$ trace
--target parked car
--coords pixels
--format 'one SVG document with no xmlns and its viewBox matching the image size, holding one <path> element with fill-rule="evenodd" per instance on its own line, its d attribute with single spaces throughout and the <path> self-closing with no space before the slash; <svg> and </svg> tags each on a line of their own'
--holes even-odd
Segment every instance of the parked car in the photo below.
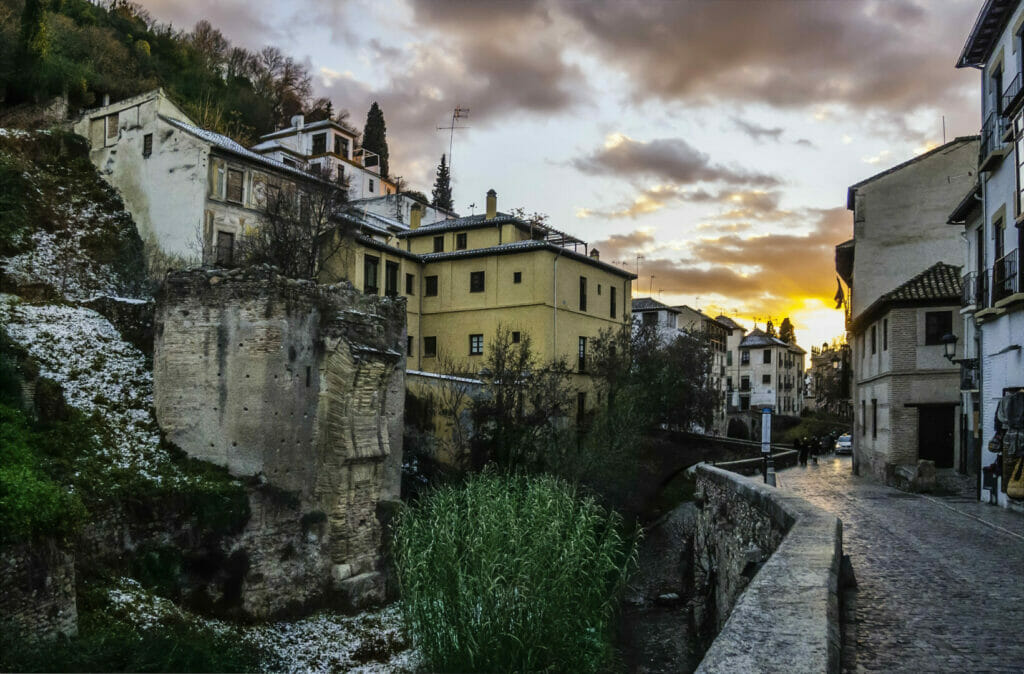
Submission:
<svg viewBox="0 0 1024 674">
<path fill-rule="evenodd" d="M 837 438 L 834 448 L 837 455 L 844 454 L 852 454 L 852 436 L 848 433 L 844 433 Z"/>
</svg>

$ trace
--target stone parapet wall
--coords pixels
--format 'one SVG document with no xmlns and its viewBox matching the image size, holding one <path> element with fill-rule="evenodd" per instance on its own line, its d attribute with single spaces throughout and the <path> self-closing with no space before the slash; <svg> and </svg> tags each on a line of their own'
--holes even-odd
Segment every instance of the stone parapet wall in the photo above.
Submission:
<svg viewBox="0 0 1024 674">
<path fill-rule="evenodd" d="M 708 464 L 697 466 L 697 501 L 700 507 L 694 538 L 694 588 L 696 603 L 695 618 L 700 629 L 717 633 L 697 671 L 707 673 L 751 671 L 837 672 L 840 664 L 839 575 L 842 556 L 842 523 L 835 517 L 794 496 Z"/>
<path fill-rule="evenodd" d="M 228 553 L 241 570 L 240 600 L 244 616 L 262 618 L 325 602 L 323 598 L 340 594 L 340 603 L 354 608 L 369 598 L 383 598 L 383 527 L 378 516 L 379 504 L 399 498 L 404 400 L 405 301 L 361 294 L 347 284 L 327 286 L 284 278 L 268 267 L 243 270 L 192 270 L 168 275 L 157 296 L 154 354 L 154 402 L 157 418 L 168 439 L 192 457 L 226 466 L 234 476 L 253 479 L 260 487 L 250 494 L 251 519 Z"/>
</svg>

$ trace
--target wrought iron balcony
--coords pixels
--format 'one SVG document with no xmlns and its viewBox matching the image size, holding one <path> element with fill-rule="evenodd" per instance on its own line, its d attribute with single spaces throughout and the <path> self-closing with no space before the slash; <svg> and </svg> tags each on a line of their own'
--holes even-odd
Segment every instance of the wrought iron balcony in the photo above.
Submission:
<svg viewBox="0 0 1024 674">
<path fill-rule="evenodd" d="M 1018 73 L 1007 86 L 1002 95 L 1002 99 L 1001 112 L 1004 117 L 1008 117 L 1013 113 L 1021 99 L 1021 94 L 1024 89 L 1022 86 L 1022 74 Z"/>
<path fill-rule="evenodd" d="M 981 130 L 981 140 L 979 154 L 979 171 L 989 170 L 1003 157 L 1003 137 L 1006 127 L 1004 118 L 994 111 L 989 114 Z"/>
<path fill-rule="evenodd" d="M 975 304 L 978 309 L 984 309 L 991 305 L 989 292 L 991 285 L 991 278 L 992 274 L 991 270 L 985 270 L 978 273 L 977 279 L 976 294 L 976 300 Z"/>
<path fill-rule="evenodd" d="M 1019 280 L 1017 257 L 1017 249 L 995 261 L 993 269 L 992 299 L 993 303 L 1017 293 L 1019 287 L 1018 278 Z"/>
<path fill-rule="evenodd" d="M 969 272 L 962 277 L 962 287 L 961 306 L 966 307 L 976 306 L 978 303 L 978 276 L 977 272 Z"/>
</svg>

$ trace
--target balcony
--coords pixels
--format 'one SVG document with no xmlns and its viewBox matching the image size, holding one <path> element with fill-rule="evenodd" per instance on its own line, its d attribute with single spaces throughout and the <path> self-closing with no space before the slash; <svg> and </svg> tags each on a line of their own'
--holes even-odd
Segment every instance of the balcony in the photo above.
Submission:
<svg viewBox="0 0 1024 674">
<path fill-rule="evenodd" d="M 994 307 L 1001 308 L 1017 302 L 1024 301 L 1024 296 L 1021 292 L 1020 268 L 1018 262 L 1018 251 L 1014 250 L 995 262 L 993 266 L 992 303 Z"/>
<path fill-rule="evenodd" d="M 1024 90 L 1022 86 L 1022 74 L 1018 73 L 1011 81 L 1003 93 L 1001 103 L 1002 115 L 1007 118 L 1011 117 L 1018 107 L 1022 99 L 1021 95 Z"/>
<path fill-rule="evenodd" d="M 1003 138 L 1006 128 L 1005 119 L 1000 115 L 993 111 L 986 120 L 982 128 L 979 158 L 979 171 L 991 171 L 1000 164 L 1007 151 L 1008 147 L 1004 144 Z"/>
<path fill-rule="evenodd" d="M 962 286 L 961 307 L 973 309 L 979 304 L 978 299 L 978 276 L 977 272 L 969 272 L 962 277 Z"/>
</svg>

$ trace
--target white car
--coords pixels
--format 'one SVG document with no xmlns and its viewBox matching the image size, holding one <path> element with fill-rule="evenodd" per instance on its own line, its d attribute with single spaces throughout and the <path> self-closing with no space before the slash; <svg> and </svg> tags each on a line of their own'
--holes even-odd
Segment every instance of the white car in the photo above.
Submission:
<svg viewBox="0 0 1024 674">
<path fill-rule="evenodd" d="M 839 436 L 836 441 L 834 448 L 837 455 L 844 454 L 852 454 L 852 437 L 848 432 Z"/>
</svg>

